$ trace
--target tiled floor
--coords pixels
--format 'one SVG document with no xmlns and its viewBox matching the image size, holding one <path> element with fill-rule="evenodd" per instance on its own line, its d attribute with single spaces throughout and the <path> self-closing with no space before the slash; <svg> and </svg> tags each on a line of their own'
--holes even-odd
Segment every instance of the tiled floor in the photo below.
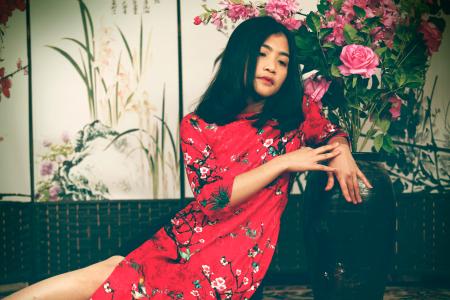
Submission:
<svg viewBox="0 0 450 300">
<path fill-rule="evenodd" d="M 384 296 L 384 300 L 435 300 L 450 299 L 450 289 L 434 288 L 408 287 L 387 287 Z M 313 300 L 312 291 L 305 286 L 293 285 L 288 286 L 266 286 L 264 290 L 264 300 L 286 299 L 299 300 Z"/>
</svg>

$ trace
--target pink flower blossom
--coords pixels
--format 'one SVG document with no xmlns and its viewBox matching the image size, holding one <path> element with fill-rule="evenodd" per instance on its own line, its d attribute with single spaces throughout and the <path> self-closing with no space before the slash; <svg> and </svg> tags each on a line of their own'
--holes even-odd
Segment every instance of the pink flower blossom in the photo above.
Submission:
<svg viewBox="0 0 450 300">
<path fill-rule="evenodd" d="M 374 13 L 373 13 L 371 8 L 369 7 L 368 0 L 346 0 L 342 5 L 341 10 L 344 14 L 345 17 L 352 19 L 356 16 L 353 6 L 357 6 L 365 10 L 366 14 L 366 18 L 370 18 L 374 16 Z"/>
<path fill-rule="evenodd" d="M 242 4 L 238 4 L 234 3 L 231 1 L 227 2 L 221 2 L 221 4 L 224 4 L 227 11 L 227 16 L 233 21 L 231 22 L 236 22 L 240 19 L 246 19 L 260 15 L 259 14 L 259 10 L 255 7 Z"/>
<path fill-rule="evenodd" d="M 222 29 L 224 26 L 222 18 L 217 12 L 213 12 L 211 16 L 211 23 L 215 25 L 217 29 Z"/>
<path fill-rule="evenodd" d="M 399 118 L 401 113 L 401 111 L 402 99 L 395 95 L 395 96 L 390 97 L 388 101 L 392 103 L 391 107 L 389 110 L 392 116 L 392 119 L 395 120 Z"/>
<path fill-rule="evenodd" d="M 374 74 L 377 67 L 379 63 L 379 57 L 375 54 L 371 48 L 360 45 L 354 44 L 344 46 L 340 55 L 340 59 L 344 64 L 338 67 L 342 75 L 347 76 L 351 74 L 358 74 L 366 78 L 368 78 Z"/>
<path fill-rule="evenodd" d="M 218 290 L 219 291 L 224 291 L 226 288 L 226 283 L 224 278 L 220 277 L 217 278 L 211 282 L 211 287 Z"/>
<path fill-rule="evenodd" d="M 41 176 L 45 176 L 50 175 L 53 173 L 53 163 L 49 161 L 44 161 L 41 165 L 40 172 Z"/>
<path fill-rule="evenodd" d="M 424 40 L 428 48 L 428 53 L 430 56 L 433 52 L 437 52 L 441 43 L 442 38 L 442 34 L 436 26 L 436 25 L 431 22 L 425 21 L 427 20 L 422 20 L 419 30 L 424 36 Z"/>
<path fill-rule="evenodd" d="M 316 102 L 321 109 L 322 105 L 321 100 L 328 89 L 331 83 L 332 82 L 328 81 L 324 78 L 310 78 L 312 77 L 308 78 L 304 81 L 304 91 L 305 95 L 309 97 L 312 101 Z"/>
<path fill-rule="evenodd" d="M 325 37 L 325 41 L 328 42 L 333 42 L 337 45 L 340 46 L 344 45 L 345 41 L 344 32 L 344 28 L 345 24 L 349 23 L 349 22 L 344 16 L 336 14 L 334 8 L 330 11 L 334 11 L 335 15 L 334 16 L 334 20 L 328 22 L 326 26 L 328 28 L 333 28 L 333 29 L 332 33 Z"/>
<path fill-rule="evenodd" d="M 268 147 L 272 145 L 273 141 L 273 139 L 266 139 L 263 145 L 263 146 L 267 148 Z"/>
<path fill-rule="evenodd" d="M 280 22 L 292 16 L 298 9 L 298 4 L 296 0 L 269 0 L 267 4 L 266 5 L 265 9 L 268 15 L 273 17 L 276 20 Z"/>
<path fill-rule="evenodd" d="M 373 29 L 372 29 L 370 33 L 372 37 L 373 43 L 372 41 L 372 46 L 375 47 L 379 46 L 382 41 L 383 41 L 388 48 L 392 48 L 393 46 L 394 35 L 392 30 L 388 30 L 380 26 L 378 26 Z"/>
<path fill-rule="evenodd" d="M 52 185 L 52 186 L 49 190 L 50 200 L 54 200 L 52 201 L 58 200 L 58 195 L 61 190 L 61 188 L 57 185 Z"/>
<path fill-rule="evenodd" d="M 297 30 L 301 25 L 302 24 L 301 21 L 293 18 L 287 18 L 281 21 L 281 22 L 287 29 L 292 30 Z"/>
<path fill-rule="evenodd" d="M 49 147 L 53 144 L 48 140 L 44 140 L 43 143 L 42 143 L 44 147 Z"/>
<path fill-rule="evenodd" d="M 66 143 L 70 142 L 70 137 L 68 133 L 67 132 L 63 132 L 61 136 L 63 142 Z"/>
<path fill-rule="evenodd" d="M 0 69 L 0 85 L 1 91 L 5 97 L 9 98 L 10 96 L 10 89 L 12 85 L 12 83 L 10 79 L 9 78 L 5 78 L 5 68 L 3 67 L 1 68 Z"/>
<path fill-rule="evenodd" d="M 194 24 L 197 25 L 201 24 L 202 22 L 201 18 L 199 17 L 201 16 L 196 16 L 194 19 Z"/>
</svg>

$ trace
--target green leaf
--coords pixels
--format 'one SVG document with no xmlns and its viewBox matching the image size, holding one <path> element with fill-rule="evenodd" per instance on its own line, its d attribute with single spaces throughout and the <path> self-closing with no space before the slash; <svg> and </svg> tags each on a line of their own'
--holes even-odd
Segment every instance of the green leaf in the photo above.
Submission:
<svg viewBox="0 0 450 300">
<path fill-rule="evenodd" d="M 295 41 L 297 48 L 302 49 L 308 49 L 308 48 L 310 44 L 309 39 L 302 36 L 298 36 L 298 34 L 295 38 Z M 301 53 L 303 54 L 303 50 Z"/>
<path fill-rule="evenodd" d="M 364 18 L 366 15 L 365 10 L 355 5 L 353 5 L 353 9 L 355 12 L 357 17 L 360 18 Z"/>
<path fill-rule="evenodd" d="M 341 77 L 341 74 L 337 66 L 333 64 L 331 66 L 331 71 L 330 69 L 332 76 L 337 77 Z"/>
<path fill-rule="evenodd" d="M 131 50 L 131 49 L 125 36 L 121 30 L 118 26 L 116 26 L 121 36 L 123 42 L 125 46 L 130 60 L 130 64 L 133 66 L 134 65 L 133 60 L 133 56 Z"/>
<path fill-rule="evenodd" d="M 399 87 L 403 86 L 406 81 L 407 78 L 406 77 L 405 73 L 400 70 L 399 72 L 395 73 L 395 80 L 397 84 Z"/>
<path fill-rule="evenodd" d="M 332 33 L 333 29 L 334 28 L 322 28 L 319 33 L 319 37 L 321 40 L 327 36 Z"/>
<path fill-rule="evenodd" d="M 374 145 L 377 152 L 379 152 L 381 150 L 383 143 L 383 136 L 384 135 L 380 134 L 376 136 L 374 140 Z"/>
<path fill-rule="evenodd" d="M 73 58 L 65 51 L 57 47 L 51 46 L 46 46 L 58 52 L 70 62 L 70 63 L 76 70 L 84 82 L 87 87 L 89 86 L 88 80 L 86 74 L 83 74 L 83 72 L 79 66 Z"/>
<path fill-rule="evenodd" d="M 328 5 L 321 3 L 322 4 L 318 4 L 317 7 L 318 10 L 320 14 L 324 15 L 329 6 L 330 5 Z"/>
<path fill-rule="evenodd" d="M 179 253 L 181 257 L 182 258 L 186 260 L 189 260 L 191 256 L 189 248 L 188 249 L 187 247 L 186 252 L 184 252 L 181 250 L 179 250 Z"/>
<path fill-rule="evenodd" d="M 332 3 L 334 7 L 337 11 L 341 11 L 340 10 L 343 4 L 344 0 L 334 0 L 336 1 L 332 1 Z"/>
<path fill-rule="evenodd" d="M 344 27 L 344 36 L 347 44 L 352 44 L 360 40 L 360 39 L 357 34 L 357 30 L 352 26 L 349 24 L 345 24 Z"/>
<path fill-rule="evenodd" d="M 321 24 L 320 23 L 320 17 L 313 12 L 310 12 L 307 17 L 306 20 L 306 22 L 309 28 L 314 32 L 318 32 L 320 29 Z"/>
<path fill-rule="evenodd" d="M 382 47 L 375 49 L 374 53 L 375 52 L 379 57 L 387 50 L 387 47 Z"/>
<path fill-rule="evenodd" d="M 390 125 L 391 122 L 389 120 L 385 119 L 380 119 L 376 121 L 376 125 L 380 128 L 383 133 L 387 133 L 388 129 L 389 129 Z"/>
<path fill-rule="evenodd" d="M 321 47 L 326 48 L 335 48 L 336 46 L 334 43 L 328 42 L 321 45 L 323 46 Z"/>
<path fill-rule="evenodd" d="M 355 88 L 357 84 L 357 77 L 355 76 L 353 76 L 352 83 L 352 88 Z"/>
<path fill-rule="evenodd" d="M 386 151 L 390 153 L 396 152 L 395 151 L 394 145 L 390 136 L 388 135 L 384 135 L 383 139 L 383 143 L 382 148 Z"/>
<path fill-rule="evenodd" d="M 375 16 L 377 17 L 368 18 L 364 20 L 364 22 L 367 26 L 371 26 L 378 22 L 379 22 L 380 18 L 381 17 Z"/>
<path fill-rule="evenodd" d="M 369 138 L 370 138 L 376 134 L 377 132 L 378 131 L 374 128 L 372 128 L 368 130 L 366 134 Z"/>
</svg>

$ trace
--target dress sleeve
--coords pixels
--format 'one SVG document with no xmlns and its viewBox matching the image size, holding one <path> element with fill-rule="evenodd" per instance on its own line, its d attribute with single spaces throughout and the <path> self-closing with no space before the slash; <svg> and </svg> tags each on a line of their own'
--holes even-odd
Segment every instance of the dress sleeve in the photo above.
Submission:
<svg viewBox="0 0 450 300">
<path fill-rule="evenodd" d="M 198 202 L 201 209 L 207 216 L 212 217 L 219 218 L 230 211 L 230 207 L 229 203 L 231 196 L 233 183 L 235 176 L 232 176 L 226 167 L 220 164 L 216 155 L 207 141 L 204 133 L 205 129 L 204 122 L 195 115 L 191 114 L 183 118 L 180 125 L 181 147 L 184 158 L 185 167 L 189 183 L 196 201 Z"/>
<path fill-rule="evenodd" d="M 351 146 L 351 140 L 348 134 L 344 131 L 337 125 L 332 123 L 325 117 L 321 108 L 316 102 L 310 99 L 306 95 L 303 98 L 302 108 L 304 116 L 304 122 L 300 126 L 300 130 L 302 137 L 303 143 L 310 147 L 315 147 L 325 145 L 332 137 L 339 136 L 345 137 Z"/>
</svg>

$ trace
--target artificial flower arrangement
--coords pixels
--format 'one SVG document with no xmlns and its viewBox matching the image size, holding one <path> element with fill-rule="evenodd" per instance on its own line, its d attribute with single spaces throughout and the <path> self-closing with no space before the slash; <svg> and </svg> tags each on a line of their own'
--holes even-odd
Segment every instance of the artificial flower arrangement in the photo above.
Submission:
<svg viewBox="0 0 450 300">
<path fill-rule="evenodd" d="M 441 3 L 436 0 L 421 1 L 417 0 L 320 0 L 315 11 L 304 14 L 296 0 L 269 0 L 265 1 L 225 0 L 218 3 L 220 7 L 215 9 L 203 5 L 204 12 L 194 19 L 195 25 L 212 23 L 220 30 L 227 29 L 229 22 L 233 23 L 260 15 L 269 15 L 294 32 L 299 55 L 299 62 L 303 67 L 305 95 L 327 109 L 329 119 L 340 126 L 350 134 L 352 151 L 362 151 L 369 140 L 373 140 L 373 151 L 391 153 L 396 151 L 391 136 L 413 136 L 419 120 L 420 100 L 431 55 L 438 50 L 445 24 L 441 15 L 449 10 L 445 3 Z"/>
</svg>

